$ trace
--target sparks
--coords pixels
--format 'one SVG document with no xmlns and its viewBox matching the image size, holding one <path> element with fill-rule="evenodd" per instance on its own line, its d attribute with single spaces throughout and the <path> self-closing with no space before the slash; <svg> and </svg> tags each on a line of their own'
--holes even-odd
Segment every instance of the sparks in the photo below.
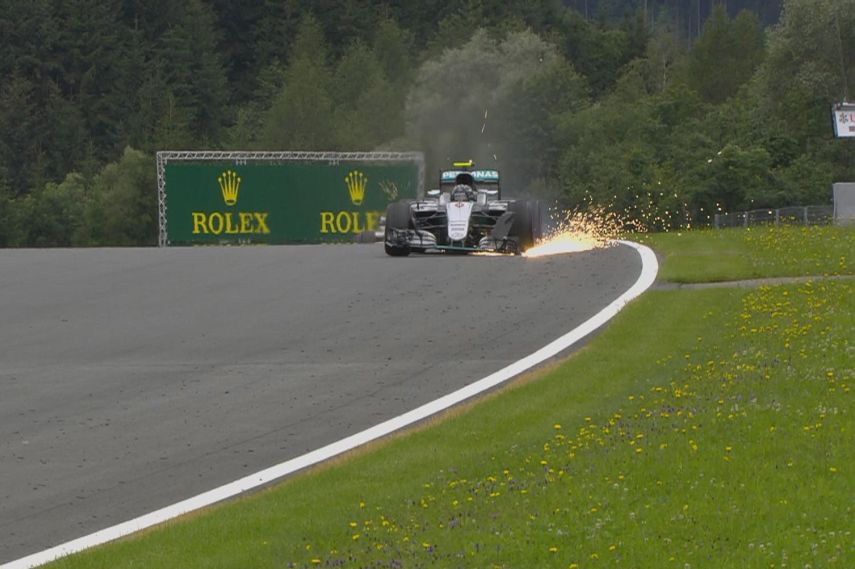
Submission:
<svg viewBox="0 0 855 569">
<path fill-rule="evenodd" d="M 552 214 L 557 219 L 556 228 L 534 246 L 525 252 L 523 256 L 532 258 L 560 254 L 576 253 L 610 245 L 615 237 L 621 232 L 623 224 L 618 217 L 602 208 L 590 208 L 590 209 L 565 212 L 559 215 Z"/>
<path fill-rule="evenodd" d="M 523 256 L 528 257 L 539 257 L 560 254 L 581 252 L 593 249 L 602 245 L 599 240 L 583 233 L 578 233 L 570 231 L 567 231 L 553 235 L 524 252 Z"/>
</svg>

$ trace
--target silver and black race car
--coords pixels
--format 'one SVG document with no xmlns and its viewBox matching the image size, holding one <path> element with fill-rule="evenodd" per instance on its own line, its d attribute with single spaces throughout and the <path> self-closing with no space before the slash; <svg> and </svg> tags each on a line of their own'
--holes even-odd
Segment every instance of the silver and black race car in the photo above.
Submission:
<svg viewBox="0 0 855 569">
<path fill-rule="evenodd" d="M 521 254 L 536 243 L 542 235 L 545 219 L 544 211 L 538 200 L 502 200 L 499 172 L 495 170 L 474 169 L 473 162 L 454 162 L 454 169 L 441 171 L 439 189 L 428 191 L 424 199 L 399 201 L 389 204 L 386 210 L 384 240 L 386 254 L 393 256 L 405 256 L 412 252 L 494 252 L 512 254 Z"/>
</svg>

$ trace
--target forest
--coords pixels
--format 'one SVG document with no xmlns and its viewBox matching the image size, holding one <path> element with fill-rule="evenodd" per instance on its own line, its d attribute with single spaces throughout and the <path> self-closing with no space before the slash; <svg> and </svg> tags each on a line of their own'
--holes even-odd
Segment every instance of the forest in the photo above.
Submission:
<svg viewBox="0 0 855 569">
<path fill-rule="evenodd" d="M 831 106 L 855 94 L 855 0 L 429 0 L 401 3 L 376 0 L 185 0 L 0 0 L 0 73 L 0 247 L 145 246 L 157 244 L 157 197 L 154 155 L 158 150 L 420 150 L 426 153 L 429 173 L 456 158 L 500 168 L 509 194 L 538 196 L 572 208 L 604 208 L 645 229 L 661 230 L 708 225 L 713 213 L 763 207 L 830 203 L 832 182 L 855 180 L 855 146 L 833 136 Z"/>
</svg>

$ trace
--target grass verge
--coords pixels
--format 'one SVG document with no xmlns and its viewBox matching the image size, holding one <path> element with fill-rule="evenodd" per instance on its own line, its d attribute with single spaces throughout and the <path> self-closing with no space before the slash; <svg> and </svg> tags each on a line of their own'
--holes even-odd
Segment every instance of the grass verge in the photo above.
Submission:
<svg viewBox="0 0 855 569">
<path fill-rule="evenodd" d="M 710 282 L 773 277 L 855 275 L 855 227 L 825 226 L 767 226 L 743 229 L 706 230 L 638 235 L 637 240 L 650 246 L 666 256 L 658 278 L 663 280 L 677 282 Z"/>
<path fill-rule="evenodd" d="M 853 489 L 855 485 L 855 422 L 852 387 L 855 382 L 855 282 L 816 282 L 751 290 L 655 291 L 632 303 L 608 329 L 568 362 L 434 425 L 379 445 L 372 451 L 292 479 L 275 488 L 130 539 L 62 560 L 55 567 L 562 567 L 851 567 L 855 558 Z"/>
</svg>

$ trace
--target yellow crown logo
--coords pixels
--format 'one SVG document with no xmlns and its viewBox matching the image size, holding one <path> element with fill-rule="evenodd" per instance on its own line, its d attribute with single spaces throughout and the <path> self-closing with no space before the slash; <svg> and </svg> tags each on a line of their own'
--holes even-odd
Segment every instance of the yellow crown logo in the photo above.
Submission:
<svg viewBox="0 0 855 569">
<path fill-rule="evenodd" d="M 368 180 L 364 173 L 357 171 L 351 171 L 344 179 L 353 204 L 358 206 L 362 204 L 364 198 Z"/>
<path fill-rule="evenodd" d="M 226 205 L 231 206 L 235 205 L 237 201 L 241 178 L 233 171 L 229 169 L 221 174 L 218 178 L 218 180 L 222 193 Z"/>
</svg>

